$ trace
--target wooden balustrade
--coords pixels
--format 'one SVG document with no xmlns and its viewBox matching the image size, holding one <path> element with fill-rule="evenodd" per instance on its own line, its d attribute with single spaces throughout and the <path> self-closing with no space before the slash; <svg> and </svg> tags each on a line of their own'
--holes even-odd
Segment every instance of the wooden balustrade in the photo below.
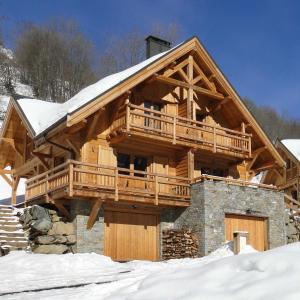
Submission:
<svg viewBox="0 0 300 300">
<path fill-rule="evenodd" d="M 221 177 L 212 175 L 204 174 L 194 179 L 194 183 L 199 182 L 207 180 L 214 181 L 220 181 L 224 182 L 228 184 L 243 186 L 248 186 L 252 187 L 263 188 L 273 190 L 278 190 L 278 188 L 276 186 L 253 182 L 239 179 L 235 179 L 230 177 Z"/>
<path fill-rule="evenodd" d="M 56 191 L 66 189 L 69 197 L 73 197 L 75 190 L 80 190 L 85 192 L 92 191 L 94 196 L 94 192 L 109 193 L 114 193 L 114 199 L 118 202 L 120 194 L 133 194 L 153 198 L 153 203 L 158 205 L 158 200 L 162 197 L 166 197 L 177 201 L 190 199 L 190 180 L 187 178 L 171 176 L 140 171 L 134 171 L 133 175 L 131 170 L 95 164 L 81 162 L 71 160 L 49 171 L 29 179 L 26 184 L 26 201 L 35 198 L 46 196 Z"/>
<path fill-rule="evenodd" d="M 123 113 L 119 115 L 112 125 L 111 130 L 112 132 L 121 128 L 124 128 L 128 133 L 132 133 L 133 131 L 146 133 L 152 135 L 158 135 L 168 139 L 174 144 L 178 142 L 194 144 L 197 146 L 210 149 L 214 152 L 225 152 L 227 151 L 250 157 L 251 155 L 251 135 L 246 133 L 241 132 L 214 125 L 164 113 L 150 109 L 131 104 L 127 104 L 126 108 Z"/>
</svg>

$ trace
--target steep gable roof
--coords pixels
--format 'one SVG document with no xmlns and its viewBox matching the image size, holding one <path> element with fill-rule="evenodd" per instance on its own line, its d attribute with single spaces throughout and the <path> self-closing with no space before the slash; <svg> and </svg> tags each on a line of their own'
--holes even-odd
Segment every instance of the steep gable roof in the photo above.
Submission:
<svg viewBox="0 0 300 300">
<path fill-rule="evenodd" d="M 202 59 L 207 68 L 213 72 L 218 83 L 224 92 L 238 110 L 240 118 L 250 124 L 261 145 L 265 145 L 277 164 L 283 168 L 284 162 L 272 143 L 248 110 L 239 96 L 207 51 L 197 38 L 194 37 L 165 52 L 152 57 L 126 70 L 106 77 L 100 80 L 96 83 L 85 88 L 69 100 L 62 104 L 45 104 L 39 100 L 35 108 L 34 102 L 30 102 L 31 109 L 26 109 L 28 99 L 22 99 L 18 101 L 18 105 L 21 109 L 23 114 L 34 131 L 34 136 L 37 138 L 57 127 L 60 123 L 65 122 L 66 127 L 70 127 L 88 117 L 107 104 L 168 66 L 182 56 L 193 51 Z M 30 111 L 33 109 L 37 110 L 33 113 Z"/>
</svg>

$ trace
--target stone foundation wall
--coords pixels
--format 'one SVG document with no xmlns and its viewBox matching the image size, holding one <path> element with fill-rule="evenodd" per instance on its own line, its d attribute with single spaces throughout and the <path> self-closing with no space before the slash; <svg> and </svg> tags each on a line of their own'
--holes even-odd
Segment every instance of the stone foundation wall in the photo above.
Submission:
<svg viewBox="0 0 300 300">
<path fill-rule="evenodd" d="M 162 259 L 169 259 L 188 258 L 186 257 L 192 258 L 197 257 L 198 253 L 198 240 L 197 235 L 190 230 L 168 229 L 162 230 Z"/>
<path fill-rule="evenodd" d="M 45 208 L 36 205 L 29 208 L 25 208 L 23 214 L 19 218 L 28 237 L 31 249 L 34 253 L 49 254 L 61 254 L 73 252 L 76 242 L 75 228 L 72 222 L 68 222 L 65 218 L 59 215 L 57 211 Z"/>
<path fill-rule="evenodd" d="M 275 191 L 260 188 L 229 185 L 224 182 L 205 181 L 193 185 L 191 195 L 191 205 L 185 209 L 164 209 L 161 216 L 162 224 L 162 230 L 170 228 L 178 229 L 187 228 L 191 230 L 197 235 L 199 242 L 198 256 L 203 256 L 208 254 L 215 250 L 223 244 L 225 240 L 225 214 L 228 213 L 257 216 L 268 217 L 268 230 L 269 248 L 277 247 L 285 244 L 286 240 L 285 217 L 284 212 L 285 210 L 283 193 Z"/>
<path fill-rule="evenodd" d="M 71 213 L 73 217 L 73 221 L 75 228 L 76 239 L 77 241 L 74 251 L 78 253 L 83 253 L 94 252 L 99 254 L 103 254 L 104 242 L 104 213 L 102 207 L 98 215 L 96 221 L 91 230 L 87 230 L 87 223 L 92 207 L 92 203 L 89 201 L 72 200 Z"/>
</svg>

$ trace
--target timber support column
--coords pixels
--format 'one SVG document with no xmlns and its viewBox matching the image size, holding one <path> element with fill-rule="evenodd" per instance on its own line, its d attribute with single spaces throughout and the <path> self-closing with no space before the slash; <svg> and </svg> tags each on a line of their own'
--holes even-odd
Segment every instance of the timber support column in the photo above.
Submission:
<svg viewBox="0 0 300 300">
<path fill-rule="evenodd" d="M 194 150 L 192 149 L 191 148 L 188 152 L 188 156 L 187 154 L 188 160 L 188 176 L 191 181 L 194 177 Z"/>
<path fill-rule="evenodd" d="M 20 179 L 20 177 L 18 176 L 12 176 L 12 190 L 11 205 L 16 205 L 17 203 L 17 190 Z"/>
</svg>

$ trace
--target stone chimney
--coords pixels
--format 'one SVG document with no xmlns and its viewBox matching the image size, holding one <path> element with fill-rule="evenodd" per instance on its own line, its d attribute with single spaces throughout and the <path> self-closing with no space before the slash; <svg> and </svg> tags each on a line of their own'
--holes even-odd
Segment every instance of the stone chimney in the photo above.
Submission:
<svg viewBox="0 0 300 300">
<path fill-rule="evenodd" d="M 150 35 L 145 39 L 146 41 L 146 57 L 149 58 L 155 55 L 168 50 L 171 48 L 171 43 L 162 39 Z"/>
</svg>

